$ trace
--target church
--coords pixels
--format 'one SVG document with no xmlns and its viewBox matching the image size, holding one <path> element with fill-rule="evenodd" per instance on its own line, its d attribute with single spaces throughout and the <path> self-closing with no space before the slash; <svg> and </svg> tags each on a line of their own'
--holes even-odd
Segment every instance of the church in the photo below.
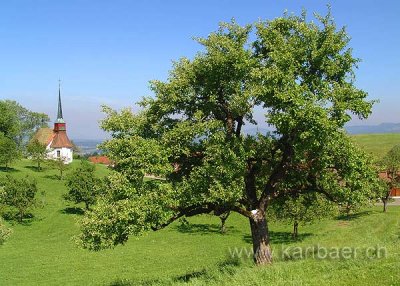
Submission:
<svg viewBox="0 0 400 286">
<path fill-rule="evenodd" d="M 66 128 L 66 124 L 63 118 L 62 106 L 61 101 L 61 96 L 60 87 L 59 85 L 58 102 L 58 107 L 57 118 L 54 124 L 54 128 L 40 128 L 32 139 L 37 140 L 42 144 L 46 145 L 47 153 L 47 158 L 55 160 L 59 159 L 63 160 L 65 164 L 70 164 L 73 160 L 73 149 L 74 145 L 70 140 L 67 135 Z"/>
</svg>

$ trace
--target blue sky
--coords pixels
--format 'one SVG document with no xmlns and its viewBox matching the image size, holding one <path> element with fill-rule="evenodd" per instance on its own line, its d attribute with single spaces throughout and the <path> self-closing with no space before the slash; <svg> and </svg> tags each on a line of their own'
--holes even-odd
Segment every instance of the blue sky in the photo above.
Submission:
<svg viewBox="0 0 400 286">
<path fill-rule="evenodd" d="M 183 56 L 192 57 L 200 47 L 191 37 L 204 36 L 217 29 L 219 21 L 228 21 L 233 17 L 241 24 L 251 23 L 260 19 L 271 19 L 282 15 L 285 9 L 298 14 L 305 7 L 311 16 L 312 11 L 325 14 L 327 10 L 325 1 L 266 1 L 216 1 L 140 1 L 38 0 L 32 1 L 0 1 L 0 98 L 14 99 L 31 110 L 48 113 L 53 121 L 56 114 L 58 79 L 62 79 L 62 91 L 64 114 L 70 137 L 77 139 L 102 138 L 105 134 L 98 128 L 98 120 L 102 118 L 99 105 L 106 104 L 117 109 L 127 106 L 133 106 L 142 96 L 149 95 L 148 81 L 152 79 L 165 79 L 171 67 L 171 61 Z M 366 124 L 378 124 L 384 122 L 400 122 L 399 52 L 400 48 L 400 1 L 338 1 L 330 1 L 334 18 L 339 26 L 345 26 L 352 39 L 350 45 L 354 50 L 354 55 L 362 59 L 357 72 L 357 86 L 367 91 L 370 98 L 380 100 L 371 117 L 361 124 L 358 120 L 351 121 L 351 125 Z"/>
</svg>

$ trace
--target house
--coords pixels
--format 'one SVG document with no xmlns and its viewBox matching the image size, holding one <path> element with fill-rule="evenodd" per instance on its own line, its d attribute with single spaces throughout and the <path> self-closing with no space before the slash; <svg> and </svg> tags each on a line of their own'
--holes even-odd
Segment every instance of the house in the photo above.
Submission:
<svg viewBox="0 0 400 286">
<path fill-rule="evenodd" d="M 58 109 L 57 118 L 54 124 L 54 128 L 40 128 L 34 136 L 32 140 L 37 140 L 42 144 L 46 145 L 48 159 L 62 159 L 66 165 L 73 161 L 73 149 L 74 145 L 70 140 L 67 135 L 66 124 L 63 118 L 63 114 L 62 110 L 61 99 L 60 87 L 59 85 L 58 104 Z"/>
<path fill-rule="evenodd" d="M 114 165 L 112 161 L 106 156 L 92 156 L 88 157 L 88 159 L 89 161 L 95 164 L 103 164 L 107 166 L 111 166 L 112 167 Z"/>
<path fill-rule="evenodd" d="M 398 187 L 394 187 L 391 189 L 390 196 L 390 197 L 395 198 L 400 198 L 400 188 Z M 380 172 L 379 175 L 379 177 L 385 181 L 387 181 L 389 180 L 387 172 Z"/>
</svg>

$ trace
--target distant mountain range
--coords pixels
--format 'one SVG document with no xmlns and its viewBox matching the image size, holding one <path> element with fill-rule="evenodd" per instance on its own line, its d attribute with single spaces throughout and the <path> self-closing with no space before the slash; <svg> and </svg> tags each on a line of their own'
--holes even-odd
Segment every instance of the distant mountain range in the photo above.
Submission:
<svg viewBox="0 0 400 286">
<path fill-rule="evenodd" d="M 99 145 L 103 141 L 105 140 L 90 140 L 78 139 L 74 139 L 73 141 L 75 145 L 79 148 L 80 152 L 79 153 L 83 155 L 95 153 L 95 152 L 99 153 L 101 151 L 97 149 L 97 145 Z"/>
<path fill-rule="evenodd" d="M 381 123 L 383 124 L 375 125 L 365 125 L 351 126 L 347 126 L 345 127 L 346 131 L 350 134 L 363 134 L 384 133 L 400 133 L 400 123 Z"/>
<path fill-rule="evenodd" d="M 385 133 L 400 133 L 400 123 L 384 123 L 377 125 L 368 125 L 348 126 L 344 127 L 349 134 L 362 134 Z M 89 140 L 75 139 L 74 142 L 77 145 L 81 152 L 81 154 L 90 154 L 96 152 L 102 152 L 97 149 L 97 145 L 101 143 L 105 140 Z M 255 135 L 258 133 L 265 134 L 272 131 L 272 129 L 266 128 L 259 128 L 255 127 L 253 128 L 247 128 L 244 130 L 244 134 Z"/>
<path fill-rule="evenodd" d="M 364 134 L 385 133 L 400 133 L 400 123 L 381 123 L 383 124 L 375 125 L 363 125 L 349 126 L 345 126 L 345 130 L 350 134 Z M 261 128 L 251 128 L 244 130 L 244 133 L 251 135 L 254 135 L 259 132 L 260 133 L 264 134 L 267 132 L 272 130 L 273 129 Z"/>
</svg>

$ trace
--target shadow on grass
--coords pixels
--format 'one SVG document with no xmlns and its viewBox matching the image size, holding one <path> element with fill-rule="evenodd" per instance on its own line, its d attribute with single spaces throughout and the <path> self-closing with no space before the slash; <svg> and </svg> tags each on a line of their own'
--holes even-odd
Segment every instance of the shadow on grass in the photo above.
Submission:
<svg viewBox="0 0 400 286">
<path fill-rule="evenodd" d="M 178 231 L 182 233 L 191 234 L 207 235 L 211 234 L 215 234 L 217 233 L 223 235 L 235 232 L 237 232 L 237 230 L 235 230 L 233 226 L 226 226 L 225 228 L 226 230 L 224 234 L 221 233 L 221 226 L 218 224 L 194 224 L 190 223 L 188 224 L 183 224 L 175 226 L 174 228 Z"/>
<path fill-rule="evenodd" d="M 237 272 L 237 268 L 241 265 L 241 260 L 237 258 L 231 258 L 219 263 L 212 268 L 203 268 L 205 269 L 190 272 L 174 277 L 161 280 L 162 279 L 154 280 L 134 281 L 122 279 L 117 280 L 108 285 L 111 286 L 121 286 L 140 285 L 144 286 L 157 285 L 161 285 L 165 284 L 168 285 L 172 285 L 178 283 L 187 283 L 194 279 L 201 279 L 202 285 L 212 280 L 214 280 L 216 275 L 228 273 L 229 275 L 233 275 Z"/>
<path fill-rule="evenodd" d="M 337 220 L 343 220 L 350 221 L 355 220 L 361 218 L 365 216 L 367 216 L 373 213 L 373 211 L 367 210 L 369 211 L 364 211 L 352 214 L 346 215 L 348 214 L 344 214 L 337 217 Z"/>
<path fill-rule="evenodd" d="M 33 222 L 42 220 L 42 218 L 36 217 L 31 213 L 28 213 L 23 216 L 22 221 L 18 221 L 18 219 L 17 215 L 10 212 L 7 212 L 3 214 L 3 218 L 7 221 L 12 225 L 18 225 L 27 226 L 31 226 Z"/>
<path fill-rule="evenodd" d="M 82 215 L 86 212 L 84 210 L 78 207 L 68 207 L 62 210 L 60 210 L 61 213 L 71 215 L 71 214 L 76 215 Z"/>
<path fill-rule="evenodd" d="M 25 166 L 24 168 L 31 170 L 35 172 L 42 172 L 43 170 L 43 168 L 40 168 L 40 169 L 36 166 Z"/>
<path fill-rule="evenodd" d="M 310 233 L 299 233 L 297 237 L 298 238 L 293 238 L 291 232 L 281 232 L 269 231 L 270 237 L 270 243 L 273 244 L 282 244 L 296 242 L 300 242 L 307 238 L 312 236 L 314 234 Z M 252 239 L 251 235 L 244 235 L 243 240 L 247 243 L 251 244 L 252 243 Z"/>
<path fill-rule="evenodd" d="M 47 179 L 62 181 L 60 179 L 60 177 L 61 176 L 57 175 L 53 174 L 55 175 L 48 175 L 42 176 Z"/>
<path fill-rule="evenodd" d="M 107 285 L 111 286 L 123 286 L 138 285 L 128 280 L 120 279 L 115 281 L 110 284 Z M 150 285 L 152 284 L 148 284 L 146 285 Z M 144 285 L 146 284 L 141 284 Z"/>
<path fill-rule="evenodd" d="M 240 259 L 236 258 L 230 258 L 226 260 L 217 264 L 216 268 L 216 272 L 219 273 L 228 273 L 231 275 L 235 274 L 236 270 L 236 268 L 240 266 L 242 264 L 241 263 Z M 203 269 L 203 270 L 191 272 L 174 278 L 173 281 L 178 282 L 188 282 L 193 279 L 199 278 L 203 278 L 205 282 L 212 279 L 212 274 L 209 270 L 205 269 Z"/>
<path fill-rule="evenodd" d="M 20 170 L 10 167 L 6 167 L 8 168 L 2 166 L 1 168 L 0 166 L 0 172 L 12 173 L 16 172 L 20 172 Z"/>
</svg>

